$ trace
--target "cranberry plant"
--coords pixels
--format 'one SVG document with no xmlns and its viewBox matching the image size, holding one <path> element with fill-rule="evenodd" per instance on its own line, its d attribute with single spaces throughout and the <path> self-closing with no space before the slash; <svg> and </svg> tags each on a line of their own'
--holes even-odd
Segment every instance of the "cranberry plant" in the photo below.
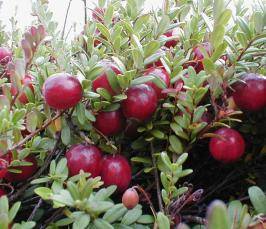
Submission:
<svg viewBox="0 0 266 229">
<path fill-rule="evenodd" d="M 257 228 L 265 226 L 265 194 L 256 185 L 244 191 L 245 197 L 240 187 L 235 188 L 235 199 L 227 204 L 215 199 L 220 196 L 227 202 L 232 196 L 228 193 L 217 195 L 215 189 L 208 192 L 203 183 L 209 179 L 210 185 L 212 178 L 210 172 L 241 166 L 251 167 L 266 160 L 260 154 L 265 147 L 265 132 L 255 125 L 258 119 L 265 123 L 266 92 L 265 63 L 265 26 L 266 10 L 262 1 L 258 1 L 251 10 L 247 9 L 241 0 L 235 5 L 230 1 L 222 0 L 176 1 L 164 0 L 161 9 L 144 12 L 142 0 L 99 0 L 94 9 L 87 8 L 86 0 L 83 0 L 85 17 L 84 29 L 73 41 L 68 41 L 68 31 L 60 31 L 49 9 L 49 1 L 35 0 L 32 5 L 34 21 L 24 32 L 16 28 L 16 20 L 12 18 L 13 32 L 6 33 L 0 23 L 0 62 L 1 66 L 0 125 L 0 196 L 0 228 L 161 228 Z M 201 165 L 209 164 L 204 179 L 197 182 Z M 249 185 L 256 183 L 251 172 L 247 171 Z M 252 204 L 245 204 L 248 199 Z"/>
</svg>

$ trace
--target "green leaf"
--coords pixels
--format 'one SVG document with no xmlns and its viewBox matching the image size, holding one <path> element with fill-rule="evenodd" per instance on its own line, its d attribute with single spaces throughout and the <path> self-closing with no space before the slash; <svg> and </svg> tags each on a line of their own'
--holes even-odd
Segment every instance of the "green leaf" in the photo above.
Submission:
<svg viewBox="0 0 266 229">
<path fill-rule="evenodd" d="M 111 223 L 113 223 L 122 217 L 127 211 L 127 210 L 124 206 L 123 204 L 117 204 L 111 208 L 104 214 L 103 219 L 108 222 Z"/>
<path fill-rule="evenodd" d="M 208 224 L 207 228 L 210 229 L 230 229 L 228 216 L 226 207 L 224 203 L 218 200 L 212 202 L 208 209 L 207 216 Z"/>
<path fill-rule="evenodd" d="M 260 188 L 256 186 L 253 186 L 248 189 L 248 193 L 250 198 L 250 200 L 255 209 L 258 214 L 266 214 L 266 197 L 264 193 Z"/>
<path fill-rule="evenodd" d="M 241 29 L 249 41 L 252 37 L 252 34 L 250 29 L 247 23 L 243 18 L 239 17 L 237 18 L 237 22 L 238 22 Z"/>
<path fill-rule="evenodd" d="M 21 205 L 21 202 L 16 202 L 11 208 L 9 211 L 8 217 L 10 222 L 11 222 L 15 219 L 17 212 L 18 212 Z"/>
<path fill-rule="evenodd" d="M 148 20 L 149 20 L 150 16 L 149 14 L 145 14 L 140 16 L 139 16 L 134 25 L 134 31 L 137 32 L 138 32 L 144 29 L 146 24 L 147 24 Z"/>
<path fill-rule="evenodd" d="M 18 110 L 15 110 L 12 120 L 12 122 L 16 123 L 25 117 L 26 111 L 26 109 L 22 109 Z"/>
<path fill-rule="evenodd" d="M 139 217 L 137 221 L 137 223 L 144 224 L 150 224 L 154 223 L 154 217 L 150 215 L 143 215 Z"/>
<path fill-rule="evenodd" d="M 183 153 L 182 155 L 178 157 L 177 161 L 174 163 L 177 164 L 179 166 L 180 166 L 186 161 L 188 157 L 188 153 Z"/>
<path fill-rule="evenodd" d="M 105 26 L 101 23 L 98 23 L 96 24 L 97 28 L 103 36 L 109 40 L 110 40 L 111 35 L 107 27 Z"/>
<path fill-rule="evenodd" d="M 220 58 L 225 51 L 227 47 L 227 43 L 225 42 L 224 42 L 220 44 L 215 50 L 211 57 L 211 60 L 214 62 Z"/>
<path fill-rule="evenodd" d="M 138 218 L 142 215 L 142 211 L 138 206 L 128 211 L 123 217 L 121 221 L 122 224 L 126 225 L 130 225 L 138 220 Z"/>
<path fill-rule="evenodd" d="M 211 40 L 211 44 L 213 45 L 214 49 L 217 49 L 219 45 L 223 42 L 225 33 L 225 27 L 222 25 L 217 25 L 216 27 L 215 25 L 213 32 L 212 32 L 210 40 Z"/>
<path fill-rule="evenodd" d="M 171 162 L 169 157 L 166 152 L 162 152 L 160 156 L 161 156 L 161 158 L 164 163 L 168 168 L 169 169 L 171 170 L 172 166 L 171 168 Z"/>
<path fill-rule="evenodd" d="M 114 7 L 112 5 L 108 5 L 108 6 L 105 12 L 104 17 L 104 22 L 106 25 L 110 25 L 112 23 L 112 19 L 114 11 Z"/>
<path fill-rule="evenodd" d="M 236 200 L 235 201 L 231 201 L 229 204 L 228 208 L 228 212 L 230 223 L 231 225 L 236 224 L 234 225 L 239 225 L 240 221 L 240 215 L 242 211 L 242 205 L 240 201 Z"/>
<path fill-rule="evenodd" d="M 114 229 L 114 228 L 111 224 L 106 221 L 102 219 L 98 219 L 94 220 L 94 225 L 96 228 L 97 229 Z"/>
<path fill-rule="evenodd" d="M 50 199 L 51 195 L 53 194 L 51 189 L 44 187 L 41 187 L 37 188 L 33 191 L 38 195 L 43 199 L 46 200 Z"/>
<path fill-rule="evenodd" d="M 157 129 L 153 129 L 153 131 L 152 129 L 150 133 L 155 137 L 159 139 L 164 139 L 165 135 L 163 132 Z"/>
<path fill-rule="evenodd" d="M 146 66 L 147 58 L 149 57 L 153 54 L 157 54 L 155 61 L 156 60 L 160 58 L 158 57 L 160 57 L 165 53 L 161 52 L 157 53 L 156 52 L 160 47 L 160 42 L 158 41 L 152 41 L 150 42 L 146 45 L 144 47 L 144 56 L 146 59 L 145 58 L 145 63 L 144 63 Z M 153 61 L 148 62 L 150 63 Z"/>
<path fill-rule="evenodd" d="M 232 11 L 229 9 L 225 9 L 219 17 L 218 21 L 217 22 L 218 24 L 226 26 L 224 25 L 228 25 L 227 24 L 230 19 L 232 15 Z"/>
<path fill-rule="evenodd" d="M 155 79 L 155 77 L 151 75 L 146 75 L 148 76 L 142 76 L 135 79 L 131 81 L 131 86 L 133 86 L 145 83 L 151 81 Z"/>
<path fill-rule="evenodd" d="M 174 152 L 178 153 L 182 153 L 183 151 L 183 146 L 181 142 L 178 137 L 174 136 L 176 135 L 172 135 L 169 137 L 169 141 L 171 146 L 174 151 Z"/>
<path fill-rule="evenodd" d="M 89 226 L 90 220 L 90 215 L 86 214 L 86 215 L 84 214 L 82 215 L 76 219 L 74 223 L 73 224 L 72 228 L 75 229 L 83 229 L 87 228 L 88 224 Z"/>
<path fill-rule="evenodd" d="M 160 211 L 157 215 L 157 219 L 156 219 L 158 226 L 159 229 L 170 229 L 170 223 L 168 217 L 166 216 L 161 212 Z"/>
<path fill-rule="evenodd" d="M 156 37 L 158 37 L 164 33 L 165 33 L 170 23 L 170 19 L 169 16 L 165 15 L 163 15 L 158 25 L 156 32 Z"/>
<path fill-rule="evenodd" d="M 64 144 L 64 145 L 68 145 L 70 143 L 71 139 L 71 134 L 70 129 L 68 125 L 64 119 L 62 119 L 62 126 L 61 135 L 61 139 Z"/>
<path fill-rule="evenodd" d="M 222 13 L 223 11 L 224 13 L 225 5 L 225 0 L 216 0 L 214 1 L 213 2 L 213 13 L 215 24 L 216 24 L 219 18 Z"/>
<path fill-rule="evenodd" d="M 175 132 L 176 135 L 186 140 L 189 140 L 189 137 L 188 136 L 178 124 L 173 122 L 173 123 L 170 124 L 171 129 Z"/>
<path fill-rule="evenodd" d="M 151 159 L 147 157 L 132 157 L 130 160 L 133 162 L 135 162 L 147 164 L 151 165 L 152 163 L 151 164 Z"/>
<path fill-rule="evenodd" d="M 104 88 L 98 88 L 96 89 L 97 93 L 98 93 L 105 99 L 108 101 L 111 101 L 112 99 L 112 97 L 108 91 Z"/>
</svg>

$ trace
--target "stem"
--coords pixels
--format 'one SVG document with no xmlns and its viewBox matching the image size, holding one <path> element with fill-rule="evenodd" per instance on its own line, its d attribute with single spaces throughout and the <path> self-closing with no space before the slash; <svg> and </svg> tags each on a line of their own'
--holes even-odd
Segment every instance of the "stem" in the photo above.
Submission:
<svg viewBox="0 0 266 229">
<path fill-rule="evenodd" d="M 84 14 L 85 26 L 87 22 L 87 4 L 86 0 L 83 0 L 84 4 Z"/>
<path fill-rule="evenodd" d="M 36 212 L 41 205 L 42 203 L 42 199 L 40 198 L 37 204 L 34 208 L 32 212 L 27 221 L 31 221 L 34 217 L 36 213 Z"/>
<path fill-rule="evenodd" d="M 154 147 L 152 141 L 150 146 L 151 150 L 152 162 L 154 169 L 154 174 L 156 186 L 157 192 L 157 196 L 158 200 L 159 208 L 161 212 L 164 212 L 164 208 L 163 206 L 161 193 L 160 182 L 157 168 L 154 152 Z"/>
<path fill-rule="evenodd" d="M 27 142 L 29 140 L 33 137 L 39 133 L 47 127 L 54 121 L 62 115 L 65 111 L 66 110 L 62 111 L 61 111 L 57 114 L 51 119 L 46 122 L 42 127 L 33 132 L 29 135 L 28 135 L 23 139 L 19 142 L 11 147 L 9 150 L 12 151 L 16 149 Z"/>
<path fill-rule="evenodd" d="M 69 0 L 68 9 L 67 7 L 66 15 L 64 20 L 63 31 L 62 29 L 61 39 L 65 38 L 64 37 L 64 36 L 66 25 L 67 20 L 70 7 L 72 0 Z"/>
</svg>

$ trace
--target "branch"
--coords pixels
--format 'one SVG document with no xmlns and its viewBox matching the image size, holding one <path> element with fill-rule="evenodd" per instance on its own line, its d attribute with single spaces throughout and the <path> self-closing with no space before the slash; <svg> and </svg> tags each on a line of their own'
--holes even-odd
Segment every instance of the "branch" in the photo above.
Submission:
<svg viewBox="0 0 266 229">
<path fill-rule="evenodd" d="M 69 2 L 66 14 L 64 21 L 63 30 L 62 29 L 61 39 L 65 38 L 64 37 L 65 30 L 66 26 L 67 19 L 68 17 L 69 11 L 71 4 L 72 0 L 69 0 Z"/>
<path fill-rule="evenodd" d="M 86 26 L 87 20 L 87 4 L 86 0 L 83 0 L 84 4 L 84 14 L 85 18 L 84 16 L 85 24 Z"/>
<path fill-rule="evenodd" d="M 42 199 L 40 198 L 37 204 L 34 208 L 31 214 L 27 220 L 27 221 L 31 221 L 34 217 L 38 209 L 41 205 L 42 203 Z"/>
</svg>

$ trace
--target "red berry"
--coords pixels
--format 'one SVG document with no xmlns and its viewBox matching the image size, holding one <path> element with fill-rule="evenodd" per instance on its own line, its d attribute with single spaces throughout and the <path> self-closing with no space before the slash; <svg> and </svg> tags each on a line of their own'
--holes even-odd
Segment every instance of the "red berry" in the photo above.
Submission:
<svg viewBox="0 0 266 229">
<path fill-rule="evenodd" d="M 29 75 L 25 75 L 25 76 L 21 81 L 22 85 L 24 89 L 23 89 L 24 91 L 20 93 L 19 98 L 18 96 L 19 101 L 23 104 L 25 104 L 29 102 L 25 92 L 25 90 L 27 87 L 31 89 L 32 92 L 34 92 L 33 81 L 33 76 Z M 17 94 L 18 90 L 12 83 L 11 88 L 11 93 L 14 97 Z"/>
<path fill-rule="evenodd" d="M 103 88 L 107 90 L 111 95 L 115 95 L 117 94 L 113 89 L 110 84 L 108 80 L 107 73 L 107 71 L 112 70 L 116 75 L 121 74 L 121 72 L 119 68 L 113 63 L 110 61 L 105 61 L 107 60 L 103 61 L 99 64 L 103 67 L 103 72 L 99 75 L 97 76 L 95 80 L 93 80 L 92 85 L 93 91 L 94 89 L 95 93 L 98 88 Z"/>
<path fill-rule="evenodd" d="M 251 111 L 257 111 L 265 107 L 266 105 L 266 78 L 253 73 L 249 73 L 244 75 L 242 79 L 245 83 L 242 82 L 238 82 L 233 85 L 234 92 L 233 93 L 233 98 L 237 106 L 241 109 Z"/>
<path fill-rule="evenodd" d="M 122 202 L 124 206 L 128 209 L 132 209 L 137 206 L 137 205 L 139 202 L 139 196 L 137 192 L 134 188 L 129 188 L 131 189 L 127 189 L 124 193 L 122 197 Z"/>
<path fill-rule="evenodd" d="M 221 139 L 217 137 L 211 138 L 209 145 L 209 149 L 213 157 L 217 160 L 226 163 L 228 163 L 236 161 L 242 156 L 245 150 L 245 142 L 243 138 L 240 133 L 233 129 L 227 128 L 224 127 L 214 132 L 215 133 L 213 134 L 220 135 Z"/>
<path fill-rule="evenodd" d="M 116 135 L 117 134 L 122 130 L 123 126 L 123 116 L 121 111 L 119 110 L 115 110 L 117 111 L 104 112 L 100 112 L 96 117 L 96 121 L 94 124 L 95 128 L 96 128 L 105 135 L 108 136 Z"/>
<path fill-rule="evenodd" d="M 1 65 L 5 65 L 11 60 L 12 56 L 12 51 L 5 47 L 0 47 L 0 63 Z"/>
<path fill-rule="evenodd" d="M 98 22 L 102 23 L 104 22 L 104 18 L 105 10 L 104 8 L 96 7 L 92 12 L 92 19 Z"/>
<path fill-rule="evenodd" d="M 82 87 L 80 83 L 77 78 L 66 73 L 58 73 L 49 77 L 45 82 L 43 88 L 43 93 L 45 100 L 46 103 L 51 107 L 55 109 L 67 109 L 75 106 L 81 100 L 82 96 Z"/>
<path fill-rule="evenodd" d="M 204 58 L 204 56 L 201 50 L 201 49 L 205 49 L 206 52 L 210 57 L 212 53 L 212 48 L 210 43 L 208 42 L 207 42 L 205 43 L 200 44 L 193 48 L 194 58 L 194 60 L 203 60 Z"/>
<path fill-rule="evenodd" d="M 192 61 L 186 62 L 186 63 L 182 65 L 183 69 L 187 69 L 189 66 L 193 67 L 196 72 L 197 73 L 198 73 L 203 70 L 204 70 L 204 66 L 202 60 L 194 60 Z"/>
<path fill-rule="evenodd" d="M 30 162 L 33 164 L 29 166 L 17 166 L 9 167 L 9 168 L 18 170 L 22 171 L 20 173 L 16 173 L 8 172 L 4 178 L 10 182 L 17 182 L 26 180 L 32 176 L 37 170 L 38 166 L 37 167 L 37 162 L 34 156 L 30 155 L 23 159 L 23 161 Z M 11 153 L 9 153 L 10 159 L 12 158 Z"/>
<path fill-rule="evenodd" d="M 100 176 L 101 168 L 102 153 L 100 149 L 93 145 L 84 145 L 80 144 L 78 145 L 73 146 L 66 152 L 67 164 L 70 175 L 73 176 L 79 174 L 80 170 L 90 173 L 92 177 Z"/>
<path fill-rule="evenodd" d="M 160 59 L 158 59 L 158 60 L 154 62 L 147 65 L 146 66 L 147 70 L 148 68 L 157 67 L 163 67 L 163 65 Z"/>
<path fill-rule="evenodd" d="M 175 39 L 170 40 L 165 43 L 165 45 L 167 48 L 174 47 L 176 46 L 179 40 L 177 38 L 173 38 Z M 177 36 L 179 34 L 177 33 L 178 31 L 177 29 L 173 29 L 171 30 L 170 30 L 163 34 L 164 36 L 169 37 Z"/>
<path fill-rule="evenodd" d="M 0 197 L 4 196 L 5 194 L 6 196 L 6 191 L 4 189 L 0 188 Z"/>
<path fill-rule="evenodd" d="M 170 86 L 170 76 L 165 69 L 161 68 L 150 68 L 145 71 L 144 75 L 151 75 L 159 77 L 162 81 L 163 80 L 167 88 Z M 155 83 L 150 81 L 151 82 L 147 82 L 146 84 L 152 87 L 156 93 L 158 98 L 158 99 L 165 98 L 166 96 L 166 94 L 162 94 L 162 89 L 158 87 Z"/>
<path fill-rule="evenodd" d="M 118 192 L 122 192 L 127 189 L 130 183 L 131 179 L 131 168 L 126 158 L 121 155 L 108 155 L 103 158 L 102 165 L 101 177 L 103 181 L 105 186 L 116 185 L 117 187 Z"/>
<path fill-rule="evenodd" d="M 125 117 L 129 118 L 133 118 L 139 120 L 139 121 L 143 121 L 151 117 L 156 110 L 157 106 L 158 99 L 156 93 L 153 88 L 145 84 L 141 84 L 139 85 L 133 86 L 131 87 L 126 91 L 127 99 L 122 101 L 122 109 L 125 116 Z"/>
<path fill-rule="evenodd" d="M 0 179 L 4 178 L 8 171 L 8 163 L 5 159 L 1 158 L 0 159 Z"/>
</svg>

